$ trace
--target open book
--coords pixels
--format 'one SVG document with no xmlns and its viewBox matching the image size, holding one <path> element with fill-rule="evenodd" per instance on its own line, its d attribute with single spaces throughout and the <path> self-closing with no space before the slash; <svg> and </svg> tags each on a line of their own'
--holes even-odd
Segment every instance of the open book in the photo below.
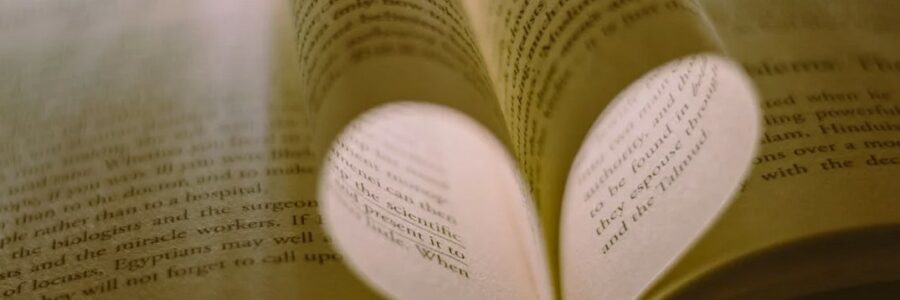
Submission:
<svg viewBox="0 0 900 300">
<path fill-rule="evenodd" d="M 900 184 L 900 55 L 900 4 L 891 1 L 703 0 L 514 1 L 432 0 L 242 2 L 211 1 L 131 3 L 0 2 L 0 208 L 0 297 L 13 299 L 146 298 L 368 298 L 521 299 L 736 298 L 868 295 L 894 291 L 900 276 Z"/>
</svg>

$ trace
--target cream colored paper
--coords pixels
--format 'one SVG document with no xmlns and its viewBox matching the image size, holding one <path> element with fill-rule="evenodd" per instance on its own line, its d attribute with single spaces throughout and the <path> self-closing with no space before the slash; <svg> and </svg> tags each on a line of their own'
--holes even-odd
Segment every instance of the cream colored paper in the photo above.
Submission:
<svg viewBox="0 0 900 300">
<path fill-rule="evenodd" d="M 341 263 L 340 255 L 333 250 L 319 224 L 318 206 L 314 194 L 313 160 L 309 150 L 309 129 L 293 90 L 274 79 L 296 77 L 291 44 L 278 41 L 277 15 L 268 2 L 174 1 L 134 2 L 117 1 L 89 2 L 28 1 L 0 3 L 0 141 L 0 294 L 5 299 L 150 299 L 347 298 L 376 296 Z"/>
<path fill-rule="evenodd" d="M 362 277 L 392 298 L 405 299 L 550 299 L 553 292 L 531 201 L 522 185 L 513 161 L 500 142 L 469 117 L 445 107 L 419 103 L 394 103 L 372 110 L 349 125 L 332 147 L 321 179 L 321 198 L 325 222 L 337 245 Z"/>
<path fill-rule="evenodd" d="M 716 276 L 715 269 L 753 254 L 765 253 L 776 247 L 796 242 L 813 243 L 809 238 L 856 230 L 864 237 L 867 229 L 896 226 L 900 216 L 896 200 L 898 165 L 892 163 L 900 154 L 892 141 L 898 136 L 898 85 L 900 74 L 895 67 L 900 39 L 896 3 L 892 1 L 840 1 L 826 2 L 804 1 L 709 1 L 704 3 L 730 54 L 741 61 L 760 89 L 764 128 L 753 170 L 740 196 L 721 219 L 655 288 L 645 293 L 652 298 L 669 295 L 703 278 Z M 764 290 L 787 297 L 869 282 L 897 280 L 895 259 L 886 254 L 864 255 L 878 249 L 897 252 L 887 244 L 859 250 L 849 243 L 839 248 L 811 250 L 826 253 L 846 251 L 841 255 L 857 262 L 853 268 L 833 261 L 809 261 L 801 255 L 792 263 L 815 265 L 819 271 L 804 275 L 802 269 L 752 276 L 736 285 L 726 284 L 730 278 L 697 287 L 689 297 L 698 297 L 705 293 L 711 297 L 762 297 L 757 291 Z"/>
<path fill-rule="evenodd" d="M 749 81 L 737 65 L 719 56 L 697 55 L 674 61 L 650 72 L 617 96 L 612 105 L 596 122 L 576 159 L 568 181 L 561 219 L 561 268 L 563 297 L 569 299 L 618 299 L 635 298 L 652 280 L 684 251 L 729 204 L 746 172 L 747 161 L 753 156 L 759 128 L 755 94 Z"/>
</svg>

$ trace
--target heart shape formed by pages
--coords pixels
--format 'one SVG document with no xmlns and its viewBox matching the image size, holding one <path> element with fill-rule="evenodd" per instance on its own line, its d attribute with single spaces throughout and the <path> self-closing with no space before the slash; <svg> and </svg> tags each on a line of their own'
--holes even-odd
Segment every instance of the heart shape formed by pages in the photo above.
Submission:
<svg viewBox="0 0 900 300">
<path fill-rule="evenodd" d="M 715 55 L 697 55 L 679 59 L 650 71 L 619 94 L 595 122 L 573 163 L 567 182 L 560 221 L 560 263 L 561 287 L 554 287 L 545 249 L 558 245 L 546 245 L 537 220 L 534 205 L 515 162 L 501 142 L 478 122 L 457 110 L 433 104 L 410 102 L 390 103 L 368 111 L 345 128 L 330 149 L 320 177 L 320 199 L 326 227 L 349 265 L 368 283 L 389 297 L 404 299 L 546 299 L 554 297 L 558 288 L 566 298 L 618 299 L 635 297 L 695 241 L 731 200 L 746 172 L 757 142 L 758 115 L 752 86 L 738 66 Z"/>
</svg>

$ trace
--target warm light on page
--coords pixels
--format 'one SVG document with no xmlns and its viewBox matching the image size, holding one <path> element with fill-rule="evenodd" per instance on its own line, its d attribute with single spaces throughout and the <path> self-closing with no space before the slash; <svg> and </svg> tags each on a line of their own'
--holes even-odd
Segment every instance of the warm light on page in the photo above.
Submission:
<svg viewBox="0 0 900 300">
<path fill-rule="evenodd" d="M 530 198 L 526 193 L 512 159 L 496 138 L 470 118 L 452 109 L 431 104 L 413 103 L 394 103 L 367 112 L 348 126 L 331 147 L 320 183 L 320 197 L 325 224 L 338 247 L 349 263 L 365 279 L 387 295 L 402 299 L 477 299 L 496 298 L 519 299 L 548 299 L 552 294 L 540 236 Z"/>
</svg>

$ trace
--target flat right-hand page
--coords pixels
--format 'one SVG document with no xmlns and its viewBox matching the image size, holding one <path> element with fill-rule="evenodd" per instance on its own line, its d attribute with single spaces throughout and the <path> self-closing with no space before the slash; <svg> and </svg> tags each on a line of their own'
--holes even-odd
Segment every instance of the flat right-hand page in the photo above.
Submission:
<svg viewBox="0 0 900 300">
<path fill-rule="evenodd" d="M 764 127 L 753 169 L 740 195 L 719 221 L 675 267 L 644 295 L 649 298 L 683 295 L 679 290 L 727 265 L 770 248 L 817 236 L 863 229 L 896 226 L 900 220 L 900 205 L 898 201 L 900 166 L 900 41 L 900 1 L 783 1 L 733 0 L 729 1 L 701 1 L 731 56 L 742 63 L 759 88 Z M 819 272 L 780 286 L 754 286 L 778 281 L 773 277 L 791 277 L 780 272 L 770 272 L 769 280 L 732 282 L 733 288 L 717 287 L 722 292 L 715 297 L 739 297 L 777 288 L 794 296 L 861 283 L 866 280 L 892 280 L 888 274 L 873 272 Z M 840 261 L 827 261 L 821 265 L 834 265 Z M 849 248 L 854 245 L 843 243 L 839 248 Z"/>
</svg>

